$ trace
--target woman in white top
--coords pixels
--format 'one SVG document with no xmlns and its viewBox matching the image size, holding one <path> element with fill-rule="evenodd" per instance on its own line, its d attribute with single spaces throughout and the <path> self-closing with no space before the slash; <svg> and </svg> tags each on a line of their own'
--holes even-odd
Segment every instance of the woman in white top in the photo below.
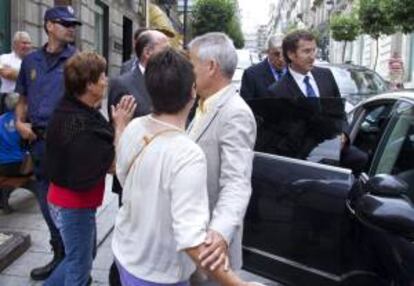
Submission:
<svg viewBox="0 0 414 286">
<path fill-rule="evenodd" d="M 121 137 L 117 147 L 117 174 L 123 189 L 123 204 L 116 218 L 112 246 L 123 285 L 188 285 L 189 278 L 199 263 L 198 257 L 203 249 L 209 217 L 206 183 L 206 161 L 202 150 L 184 134 L 184 130 L 187 118 L 195 98 L 195 77 L 191 63 L 180 53 L 169 48 L 157 54 L 150 60 L 145 73 L 146 84 L 153 103 L 153 113 L 144 117 L 137 118 L 128 125 Z M 226 271 L 223 264 L 214 269 L 205 271 L 222 285 L 255 285 L 240 280 L 231 270 Z"/>
</svg>

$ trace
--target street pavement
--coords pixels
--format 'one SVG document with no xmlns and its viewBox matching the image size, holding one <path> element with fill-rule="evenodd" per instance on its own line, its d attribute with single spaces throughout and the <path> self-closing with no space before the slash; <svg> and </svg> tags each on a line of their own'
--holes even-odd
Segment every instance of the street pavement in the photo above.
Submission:
<svg viewBox="0 0 414 286">
<path fill-rule="evenodd" d="M 48 241 L 49 237 L 47 227 L 43 220 L 34 196 L 30 191 L 23 189 L 19 189 L 14 191 L 9 201 L 14 210 L 11 214 L 5 215 L 0 210 L 0 231 L 15 231 L 30 234 L 31 238 L 31 246 L 25 253 L 0 273 L 0 286 L 40 286 L 43 282 L 36 282 L 30 279 L 30 273 L 31 269 L 43 265 L 51 260 L 52 255 Z M 117 210 L 117 196 L 111 192 L 107 186 L 103 204 L 97 211 L 97 224 L 98 246 L 97 256 L 94 261 L 92 274 L 93 280 L 93 285 L 108 285 L 108 272 L 113 259 L 111 248 L 111 237 L 113 225 Z M 281 286 L 280 284 L 270 281 L 247 272 L 243 271 L 240 275 L 246 280 L 260 282 L 270 286 Z M 112 178 L 108 176 L 106 185 L 110 187 Z"/>
</svg>

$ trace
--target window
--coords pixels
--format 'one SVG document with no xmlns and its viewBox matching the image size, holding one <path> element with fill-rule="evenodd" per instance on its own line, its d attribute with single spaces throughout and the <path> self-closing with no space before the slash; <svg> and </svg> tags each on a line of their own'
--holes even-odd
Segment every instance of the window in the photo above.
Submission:
<svg viewBox="0 0 414 286">
<path fill-rule="evenodd" d="M 352 144 L 368 155 L 368 161 L 365 168 L 369 167 L 379 142 L 389 121 L 390 115 L 392 109 L 393 103 L 389 102 L 378 105 L 368 107 L 362 114 L 357 125 L 356 135 L 354 140 Z M 366 168 L 365 172 L 369 171 Z"/>
<path fill-rule="evenodd" d="M 0 1 L 0 54 L 2 54 L 10 51 L 11 50 L 10 33 L 10 1 Z"/>
<path fill-rule="evenodd" d="M 95 50 L 102 55 L 108 60 L 108 21 L 109 23 L 108 14 L 108 8 L 105 4 L 98 0 L 95 3 Z"/>
<path fill-rule="evenodd" d="M 406 182 L 410 189 L 410 197 L 414 199 L 414 105 L 404 102 L 399 104 L 394 115 L 391 119 L 386 135 L 382 141 L 375 156 L 374 163 L 370 172 L 372 175 L 379 174 L 388 174 L 395 175 Z"/>
</svg>

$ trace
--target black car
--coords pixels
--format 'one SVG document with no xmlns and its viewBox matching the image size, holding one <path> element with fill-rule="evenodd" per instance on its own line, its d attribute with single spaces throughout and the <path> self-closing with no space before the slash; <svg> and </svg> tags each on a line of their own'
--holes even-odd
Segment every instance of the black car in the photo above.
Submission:
<svg viewBox="0 0 414 286">
<path fill-rule="evenodd" d="M 374 95 L 380 94 L 390 90 L 389 83 L 382 78 L 379 74 L 372 70 L 363 66 L 361 66 L 350 64 L 337 64 L 319 63 L 318 66 L 322 67 L 329 68 L 332 72 L 339 88 L 341 94 L 350 104 L 354 105 Z"/>
<path fill-rule="evenodd" d="M 245 217 L 243 247 L 244 269 L 287 285 L 348 285 L 352 286 L 405 285 L 414 285 L 414 92 L 406 91 L 375 96 L 356 106 L 352 113 L 352 121 L 349 134 L 351 144 L 366 154 L 367 161 L 362 171 L 357 173 L 337 166 L 338 152 L 320 152 L 321 156 L 310 156 L 326 145 L 319 139 L 301 160 L 272 154 L 272 147 L 278 140 L 270 140 L 279 116 L 292 115 L 287 107 L 274 112 L 265 111 L 272 103 L 259 104 L 250 102 L 258 123 L 258 137 L 253 165 L 252 186 L 252 197 Z M 322 119 L 318 129 L 329 136 L 330 141 L 335 142 L 334 129 L 324 125 Z M 311 163 L 310 158 L 320 158 Z M 298 143 L 297 149 L 305 144 Z M 267 124 L 273 120 L 275 124 Z"/>
</svg>

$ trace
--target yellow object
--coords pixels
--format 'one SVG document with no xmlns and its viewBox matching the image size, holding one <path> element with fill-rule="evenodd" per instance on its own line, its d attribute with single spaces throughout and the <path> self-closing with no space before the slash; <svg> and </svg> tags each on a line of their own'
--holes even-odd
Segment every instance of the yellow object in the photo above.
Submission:
<svg viewBox="0 0 414 286">
<path fill-rule="evenodd" d="M 175 48 L 181 48 L 182 46 L 183 40 L 183 36 L 175 30 L 168 17 L 164 11 L 156 5 L 151 3 L 149 6 L 149 20 L 150 28 L 155 28 L 163 30 L 167 31 L 166 32 L 166 34 L 170 34 L 175 36 L 170 38 L 170 44 Z"/>
</svg>

